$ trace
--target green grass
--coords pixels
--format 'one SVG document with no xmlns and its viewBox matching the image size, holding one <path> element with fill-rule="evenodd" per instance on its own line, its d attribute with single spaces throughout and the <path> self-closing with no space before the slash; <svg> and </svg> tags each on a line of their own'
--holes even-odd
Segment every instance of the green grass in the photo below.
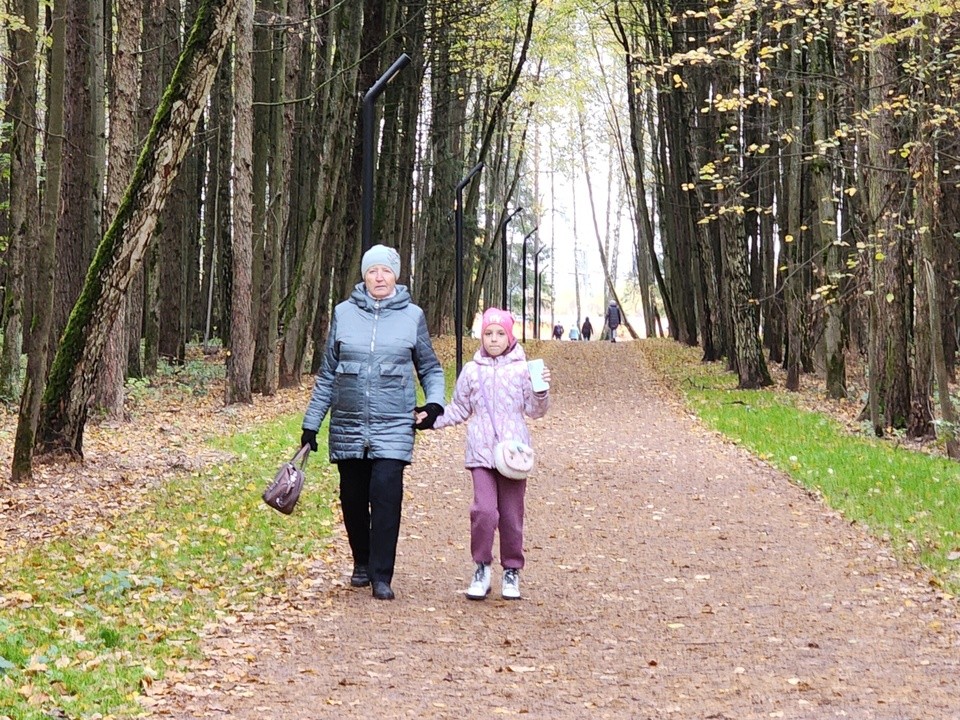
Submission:
<svg viewBox="0 0 960 720">
<path fill-rule="evenodd" d="M 960 562 L 949 557 L 960 550 L 960 464 L 945 458 L 926 454 L 853 433 L 827 415 L 798 409 L 794 396 L 781 390 L 737 391 L 735 376 L 724 371 L 721 364 L 701 364 L 699 350 L 663 340 L 644 341 L 643 352 L 661 376 L 682 392 L 688 405 L 700 416 L 704 423 L 790 475 L 797 483 L 822 495 L 827 504 L 843 513 L 846 518 L 868 526 L 872 533 L 889 541 L 899 556 L 926 566 L 952 594 L 960 594 Z"/>
<path fill-rule="evenodd" d="M 288 583 L 303 573 L 324 547 L 332 525 L 333 469 L 324 462 L 313 462 L 308 469 L 306 489 L 293 516 L 284 516 L 265 506 L 260 499 L 262 489 L 299 441 L 299 414 L 222 441 L 221 446 L 234 452 L 238 460 L 194 474 L 175 477 L 151 493 L 146 504 L 102 530 L 82 537 L 43 544 L 27 552 L 7 554 L 0 562 L 0 719 L 41 720 L 61 713 L 71 718 L 131 717 L 143 713 L 138 701 L 142 687 L 197 655 L 202 626 L 253 608 L 263 598 L 284 598 Z"/>
</svg>

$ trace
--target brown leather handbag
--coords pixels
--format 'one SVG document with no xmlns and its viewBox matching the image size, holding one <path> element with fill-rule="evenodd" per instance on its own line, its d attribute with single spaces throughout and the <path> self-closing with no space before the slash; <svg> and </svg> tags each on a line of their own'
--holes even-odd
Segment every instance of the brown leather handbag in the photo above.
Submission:
<svg viewBox="0 0 960 720">
<path fill-rule="evenodd" d="M 284 514 L 291 514 L 297 504 L 304 482 L 304 467 L 310 452 L 310 445 L 303 445 L 290 461 L 286 462 L 279 470 L 271 483 L 265 490 L 262 495 L 263 500 L 266 504 Z"/>
</svg>

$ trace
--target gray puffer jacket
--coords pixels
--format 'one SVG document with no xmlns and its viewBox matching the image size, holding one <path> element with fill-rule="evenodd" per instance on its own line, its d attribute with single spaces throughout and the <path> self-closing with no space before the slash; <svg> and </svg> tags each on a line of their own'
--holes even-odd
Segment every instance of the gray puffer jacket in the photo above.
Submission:
<svg viewBox="0 0 960 720">
<path fill-rule="evenodd" d="M 411 461 L 414 441 L 413 413 L 416 402 L 414 368 L 424 389 L 426 400 L 443 406 L 445 401 L 444 372 L 433 350 L 423 311 L 412 303 L 407 287 L 397 285 L 395 296 L 379 301 L 367 294 L 364 283 L 358 283 L 348 300 L 336 305 L 324 357 L 302 425 L 305 429 L 318 429 L 326 413 L 330 411 L 329 436 L 330 462 L 363 458 L 366 449 L 367 458 Z"/>
</svg>

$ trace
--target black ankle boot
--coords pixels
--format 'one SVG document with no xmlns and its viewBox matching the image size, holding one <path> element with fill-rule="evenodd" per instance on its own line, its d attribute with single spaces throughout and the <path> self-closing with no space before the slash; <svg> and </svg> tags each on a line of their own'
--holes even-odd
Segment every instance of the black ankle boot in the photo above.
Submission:
<svg viewBox="0 0 960 720">
<path fill-rule="evenodd" d="M 351 587 L 365 587 L 370 584 L 370 580 L 368 572 L 368 567 L 364 565 L 355 564 L 350 580 Z"/>
<path fill-rule="evenodd" d="M 372 582 L 372 593 L 374 598 L 381 600 L 393 600 L 395 595 L 390 586 L 390 584 L 384 581 L 376 580 Z"/>
</svg>

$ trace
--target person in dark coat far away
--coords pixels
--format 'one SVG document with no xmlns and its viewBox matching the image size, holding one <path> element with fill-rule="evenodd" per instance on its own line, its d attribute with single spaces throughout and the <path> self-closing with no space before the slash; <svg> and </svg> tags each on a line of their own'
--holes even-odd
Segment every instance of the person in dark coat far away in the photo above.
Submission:
<svg viewBox="0 0 960 720">
<path fill-rule="evenodd" d="M 593 331 L 592 325 L 590 321 L 589 317 L 586 317 L 581 329 L 581 336 L 584 341 L 590 341 Z"/>
<path fill-rule="evenodd" d="M 617 329 L 623 321 L 623 316 L 615 301 L 610 301 L 605 317 L 605 322 L 610 331 L 610 338 L 611 342 L 616 342 Z"/>
<path fill-rule="evenodd" d="M 354 563 L 350 584 L 356 588 L 371 585 L 374 599 L 391 600 L 395 597 L 391 588 L 400 526 L 404 468 L 412 461 L 415 429 L 429 429 L 442 413 L 445 400 L 444 371 L 434 351 L 423 311 L 413 303 L 407 287 L 395 284 L 400 271 L 400 257 L 396 250 L 377 244 L 364 253 L 361 263 L 362 282 L 356 285 L 349 299 L 335 306 L 323 360 L 302 425 L 301 446 L 308 444 L 316 451 L 318 429 L 329 410 L 329 457 L 338 466 L 342 512 Z M 424 391 L 425 404 L 417 408 L 412 372 L 415 368 Z"/>
</svg>

